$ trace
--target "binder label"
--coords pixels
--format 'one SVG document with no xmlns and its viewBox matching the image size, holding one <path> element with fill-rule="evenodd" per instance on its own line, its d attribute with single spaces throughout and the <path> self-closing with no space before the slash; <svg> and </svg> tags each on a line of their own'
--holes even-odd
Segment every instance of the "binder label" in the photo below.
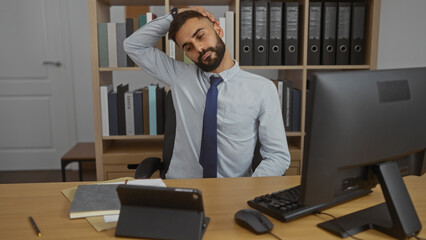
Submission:
<svg viewBox="0 0 426 240">
<path fill-rule="evenodd" d="M 252 8 L 251 6 L 247 7 L 242 6 L 241 9 L 241 39 L 252 39 L 252 18 L 253 20 L 252 12 Z"/>
<path fill-rule="evenodd" d="M 309 32 L 309 39 L 320 39 L 320 31 L 321 11 L 321 7 L 311 7 L 310 10 Z"/>
<path fill-rule="evenodd" d="M 256 6 L 256 20 L 255 35 L 255 39 L 266 39 L 267 33 L 267 27 L 266 29 L 267 23 L 267 7 L 260 6 Z"/>
<path fill-rule="evenodd" d="M 298 37 L 298 7 L 288 7 L 287 18 L 286 17 L 287 22 L 286 27 L 287 25 L 287 30 L 286 39 L 297 39 Z"/>
<path fill-rule="evenodd" d="M 270 10 L 270 39 L 280 39 L 282 35 L 281 28 L 281 17 L 282 19 L 281 12 L 281 8 L 279 7 L 271 7 Z"/>
</svg>

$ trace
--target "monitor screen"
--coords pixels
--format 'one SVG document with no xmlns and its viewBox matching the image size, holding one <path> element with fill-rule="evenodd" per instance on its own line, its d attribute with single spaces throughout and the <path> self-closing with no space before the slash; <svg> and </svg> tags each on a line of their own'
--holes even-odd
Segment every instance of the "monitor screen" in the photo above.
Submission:
<svg viewBox="0 0 426 240">
<path fill-rule="evenodd" d="M 302 190 L 300 203 L 307 205 L 325 203 L 340 195 L 349 193 L 358 189 L 371 189 L 378 183 L 382 184 L 374 167 L 381 163 L 395 162 L 402 176 L 409 175 L 422 175 L 426 170 L 425 148 L 426 147 L 426 68 L 361 71 L 347 71 L 315 73 L 310 81 L 310 89 L 308 95 L 305 148 L 301 184 Z"/>
</svg>

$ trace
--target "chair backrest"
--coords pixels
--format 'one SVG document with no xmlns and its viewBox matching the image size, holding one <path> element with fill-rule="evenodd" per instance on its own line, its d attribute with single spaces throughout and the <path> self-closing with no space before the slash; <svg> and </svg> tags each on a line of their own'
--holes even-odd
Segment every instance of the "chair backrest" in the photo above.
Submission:
<svg viewBox="0 0 426 240">
<path fill-rule="evenodd" d="M 165 108 L 165 126 L 164 131 L 163 154 L 163 168 L 160 172 L 160 177 L 164 179 L 167 172 L 169 168 L 170 163 L 173 153 L 174 145 L 176 130 L 176 114 L 173 102 L 171 90 L 166 93 Z M 260 148 L 261 144 L 258 138 L 254 153 L 252 164 L 253 172 L 263 159 L 260 153 Z"/>
<path fill-rule="evenodd" d="M 175 139 L 176 129 L 176 114 L 173 102 L 171 90 L 167 92 L 165 102 L 165 125 L 164 130 L 163 153 L 163 168 L 160 172 L 160 177 L 164 179 L 169 167 L 170 163 L 173 153 Z"/>
</svg>

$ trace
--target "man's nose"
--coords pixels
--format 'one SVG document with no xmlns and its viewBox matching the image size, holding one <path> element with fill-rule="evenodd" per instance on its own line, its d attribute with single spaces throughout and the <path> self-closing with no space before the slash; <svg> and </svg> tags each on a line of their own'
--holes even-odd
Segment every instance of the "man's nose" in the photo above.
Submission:
<svg viewBox="0 0 426 240">
<path fill-rule="evenodd" d="M 194 46 L 199 53 L 201 53 L 204 49 L 204 45 L 199 43 L 195 43 L 197 44 L 194 44 Z"/>
</svg>

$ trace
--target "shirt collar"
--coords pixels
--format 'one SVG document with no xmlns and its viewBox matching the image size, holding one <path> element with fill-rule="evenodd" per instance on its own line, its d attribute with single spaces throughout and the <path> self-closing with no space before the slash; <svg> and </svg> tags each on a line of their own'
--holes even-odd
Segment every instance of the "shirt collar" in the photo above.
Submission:
<svg viewBox="0 0 426 240">
<path fill-rule="evenodd" d="M 233 78 L 232 77 L 236 75 L 240 68 L 239 69 L 239 65 L 237 61 L 233 60 L 234 61 L 234 65 L 230 68 L 217 74 L 210 72 L 203 72 L 204 77 L 208 80 L 213 75 L 219 75 L 221 78 L 222 76 L 223 81 L 226 82 L 231 81 L 229 80 Z"/>
</svg>

